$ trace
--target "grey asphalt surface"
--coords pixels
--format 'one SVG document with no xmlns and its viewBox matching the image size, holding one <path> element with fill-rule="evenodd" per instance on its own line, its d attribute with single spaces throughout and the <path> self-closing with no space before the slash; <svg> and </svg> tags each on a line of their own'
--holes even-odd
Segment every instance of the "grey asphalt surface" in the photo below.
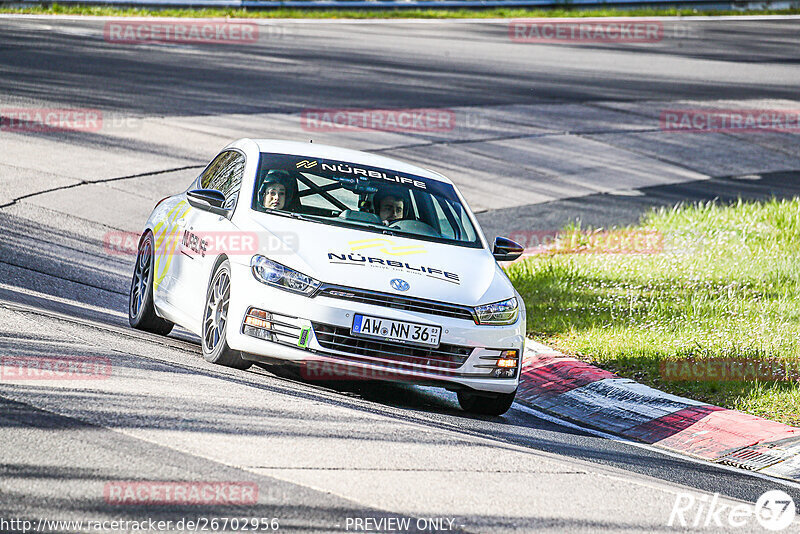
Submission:
<svg viewBox="0 0 800 534">
<path fill-rule="evenodd" d="M 233 516 L 277 517 L 291 530 L 346 530 L 346 517 L 450 517 L 465 531 L 665 531 L 675 494 L 685 490 L 754 502 L 763 491 L 780 487 L 799 500 L 800 491 L 777 483 L 597 437 L 539 419 L 515 408 L 502 418 L 471 418 L 458 409 L 453 395 L 426 388 L 380 384 L 307 384 L 272 370 L 231 371 L 204 363 L 194 337 L 178 330 L 165 340 L 129 329 L 125 313 L 132 256 L 107 254 L 102 242 L 108 231 L 139 230 L 155 200 L 183 188 L 217 150 L 239 136 L 305 138 L 407 158 L 450 175 L 477 210 L 489 235 L 524 229 L 550 230 L 577 216 L 589 224 L 628 224 L 650 206 L 713 198 L 791 196 L 799 189 L 800 145 L 792 134 L 667 134 L 658 130 L 658 112 L 668 107 L 798 107 L 799 21 L 680 22 L 663 42 L 633 45 L 527 45 L 511 43 L 503 23 L 268 23 L 256 45 L 119 45 L 103 41 L 103 21 L 55 21 L 51 19 L 0 19 L 0 107 L 88 107 L 102 110 L 108 120 L 100 132 L 0 132 L 0 345 L 4 356 L 89 355 L 112 359 L 112 379 L 92 382 L 0 382 L 0 517 L 51 518 Z M 131 480 L 254 480 L 262 491 L 257 507 L 112 507 L 101 498 L 106 481 Z M 356 108 L 424 107 L 453 109 L 460 122 L 451 132 L 308 132 L 297 117 L 304 108 Z"/>
<path fill-rule="evenodd" d="M 485 106 L 544 102 L 566 102 L 703 99 L 794 99 L 797 95 L 797 21 L 689 22 L 667 23 L 661 42 L 620 45 L 578 43 L 555 46 L 512 44 L 506 23 L 439 23 L 345 24 L 265 22 L 257 43 L 239 46 L 211 45 L 200 51 L 160 45 L 123 46 L 104 40 L 95 21 L 60 23 L 46 20 L 5 23 L 2 43 L 4 75 L 0 89 L 12 101 L 41 101 L 147 114 L 184 115 L 232 113 L 294 112 L 307 108 L 359 107 L 424 107 Z M 611 77 L 602 75 L 607 66 L 624 75 Z M 707 69 L 689 69 L 702 61 Z"/>
</svg>

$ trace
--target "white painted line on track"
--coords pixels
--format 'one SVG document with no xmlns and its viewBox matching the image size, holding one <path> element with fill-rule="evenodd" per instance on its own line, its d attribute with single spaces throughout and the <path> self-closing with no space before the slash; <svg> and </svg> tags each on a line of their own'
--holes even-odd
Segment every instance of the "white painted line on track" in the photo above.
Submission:
<svg viewBox="0 0 800 534">
<path fill-rule="evenodd" d="M 800 489 L 800 483 L 777 478 L 754 471 L 745 470 L 684 455 L 643 443 L 634 441 L 602 431 L 584 427 L 548 414 L 521 404 L 515 401 L 513 408 L 549 422 L 572 429 L 577 430 L 603 438 L 622 443 L 674 458 L 705 466 L 712 466 L 725 471 L 754 477 L 795 489 Z"/>
</svg>

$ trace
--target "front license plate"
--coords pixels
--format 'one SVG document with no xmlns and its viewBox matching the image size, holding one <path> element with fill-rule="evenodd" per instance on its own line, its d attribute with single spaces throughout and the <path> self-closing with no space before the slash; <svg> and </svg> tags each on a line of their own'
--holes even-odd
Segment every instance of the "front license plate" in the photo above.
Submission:
<svg viewBox="0 0 800 534">
<path fill-rule="evenodd" d="M 438 347 L 441 335 L 441 327 L 393 320 L 356 314 L 351 331 L 352 335 L 417 345 L 433 347 Z"/>
</svg>

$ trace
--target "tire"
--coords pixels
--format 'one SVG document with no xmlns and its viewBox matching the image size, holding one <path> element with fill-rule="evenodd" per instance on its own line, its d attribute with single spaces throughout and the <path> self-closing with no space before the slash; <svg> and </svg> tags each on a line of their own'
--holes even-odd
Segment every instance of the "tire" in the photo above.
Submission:
<svg viewBox="0 0 800 534">
<path fill-rule="evenodd" d="M 231 276 L 230 262 L 225 260 L 217 266 L 208 289 L 204 307 L 202 327 L 202 348 L 204 360 L 213 363 L 242 370 L 250 368 L 253 363 L 243 359 L 240 351 L 236 351 L 227 346 L 226 333 L 230 294 Z"/>
<path fill-rule="evenodd" d="M 153 296 L 154 256 L 153 235 L 148 231 L 139 244 L 129 295 L 129 323 L 133 328 L 165 336 L 172 331 L 174 324 L 171 322 L 157 316 L 154 308 Z"/>
<path fill-rule="evenodd" d="M 457 391 L 458 400 L 461 407 L 464 411 L 475 414 L 481 415 L 500 416 L 507 412 L 510 408 L 514 400 L 517 391 L 505 394 L 498 394 L 491 396 L 488 394 L 481 394 L 469 391 Z"/>
</svg>

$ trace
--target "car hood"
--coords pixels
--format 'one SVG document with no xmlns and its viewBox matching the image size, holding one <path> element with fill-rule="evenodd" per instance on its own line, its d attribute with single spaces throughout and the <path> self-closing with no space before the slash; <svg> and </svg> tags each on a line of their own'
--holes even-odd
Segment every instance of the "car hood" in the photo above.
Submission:
<svg viewBox="0 0 800 534">
<path fill-rule="evenodd" d="M 258 246 L 260 254 L 326 283 L 472 306 L 503 300 L 515 295 L 514 288 L 489 251 L 406 238 L 265 214 L 257 214 L 244 225 L 239 225 L 242 230 L 258 233 Z M 401 292 L 405 284 L 399 283 L 391 284 L 396 279 L 406 281 L 408 288 Z"/>
</svg>

